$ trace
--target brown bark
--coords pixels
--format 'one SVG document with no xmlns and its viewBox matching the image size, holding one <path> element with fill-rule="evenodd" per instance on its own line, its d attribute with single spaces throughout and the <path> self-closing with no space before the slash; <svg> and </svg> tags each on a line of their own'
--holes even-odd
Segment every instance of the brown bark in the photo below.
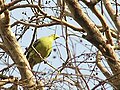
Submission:
<svg viewBox="0 0 120 90">
<path fill-rule="evenodd" d="M 1 14 L 0 15 L 0 33 L 3 43 L 5 47 L 5 49 L 3 46 L 3 50 L 7 51 L 7 52 L 11 57 L 14 62 L 17 66 L 20 72 L 22 79 L 21 78 L 21 83 L 24 87 L 25 90 L 29 90 L 30 87 L 30 90 L 36 90 L 38 89 L 33 89 L 31 88 L 36 86 L 36 85 L 33 75 L 33 73 L 32 73 L 28 62 L 25 56 L 24 55 L 23 51 L 22 51 L 21 47 L 17 41 L 15 36 L 13 32 L 11 30 L 10 23 L 10 19 L 9 12 L 10 11 L 6 10 Z M 4 6 L 4 2 L 1 0 L 0 0 L 0 4 Z M 6 7 L 1 7 L 1 9 L 5 8 Z M 43 90 L 42 86 L 41 89 L 42 90 Z"/>
<path fill-rule="evenodd" d="M 94 23 L 92 22 L 82 10 L 80 4 L 79 5 L 78 0 L 65 0 L 69 8 L 73 15 L 74 20 L 87 32 L 87 36 L 84 36 L 84 38 L 90 42 L 100 50 L 105 58 L 106 58 L 106 60 L 112 71 L 113 75 L 110 76 L 108 80 L 111 83 L 118 89 L 120 89 L 120 73 L 119 75 L 120 71 L 119 73 L 120 69 L 120 63 L 119 59 L 116 54 L 113 47 L 110 43 L 107 43 L 107 41 L 103 35 L 101 33 Z"/>
</svg>

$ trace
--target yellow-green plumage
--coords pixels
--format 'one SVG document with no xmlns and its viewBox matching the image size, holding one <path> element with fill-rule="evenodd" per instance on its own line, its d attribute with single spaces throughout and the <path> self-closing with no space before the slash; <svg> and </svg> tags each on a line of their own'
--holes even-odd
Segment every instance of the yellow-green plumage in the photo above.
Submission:
<svg viewBox="0 0 120 90">
<path fill-rule="evenodd" d="M 31 48 L 28 50 L 27 58 L 30 64 L 31 68 L 34 68 L 32 67 L 38 63 L 42 62 L 43 60 L 44 59 L 48 57 L 52 51 L 52 44 L 55 39 L 59 38 L 59 36 L 55 34 L 52 34 L 52 35 L 45 37 L 43 37 L 39 39 L 34 42 L 33 46 L 42 57 L 41 59 L 40 56 L 35 52 L 36 51 Z"/>
</svg>

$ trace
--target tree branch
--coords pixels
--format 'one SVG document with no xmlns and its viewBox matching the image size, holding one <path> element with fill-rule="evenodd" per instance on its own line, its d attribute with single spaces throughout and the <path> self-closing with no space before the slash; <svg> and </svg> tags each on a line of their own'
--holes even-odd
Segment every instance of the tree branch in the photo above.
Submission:
<svg viewBox="0 0 120 90">
<path fill-rule="evenodd" d="M 73 15 L 74 20 L 79 24 L 80 24 L 83 29 L 87 32 L 87 36 L 84 36 L 85 40 L 86 39 L 99 49 L 104 57 L 105 57 L 107 62 L 111 69 L 113 74 L 119 73 L 117 72 L 120 71 L 120 64 L 119 59 L 116 54 L 114 50 L 113 46 L 112 46 L 108 43 L 106 43 L 106 40 L 101 33 L 94 23 L 91 21 L 83 11 L 80 6 L 80 5 L 77 0 L 65 0 L 69 8 Z M 114 78 L 111 79 L 112 82 L 111 83 L 115 85 L 118 88 L 120 88 L 120 74 Z M 116 83 L 117 81 L 118 83 Z M 118 81 L 119 79 L 119 82 Z"/>
<path fill-rule="evenodd" d="M 111 1 L 109 0 L 103 0 L 105 7 L 107 10 L 109 14 L 115 25 L 119 32 L 120 32 L 120 18 L 119 20 L 120 16 L 119 14 L 118 16 L 118 13 L 114 11 L 113 7 L 112 9 Z"/>
<path fill-rule="evenodd" d="M 98 67 L 105 76 L 107 78 L 109 78 L 111 76 L 107 70 L 106 71 L 106 67 L 105 69 L 101 62 L 101 58 L 102 54 L 100 51 L 98 51 L 96 57 L 96 63 Z"/>
<path fill-rule="evenodd" d="M 28 62 L 25 56 L 24 55 L 24 54 L 18 42 L 17 41 L 15 36 L 11 30 L 10 25 L 10 20 L 9 11 L 7 10 L 5 11 L 3 12 L 5 13 L 0 14 L 0 34 L 3 41 L 6 46 L 7 50 L 9 50 L 9 51 L 11 55 L 12 60 L 16 63 L 14 64 L 17 64 L 17 66 L 20 72 L 22 79 L 22 80 L 26 81 L 24 82 L 27 86 L 31 87 L 35 87 L 36 85 L 36 84 L 33 77 L 33 73 L 32 73 Z M 1 0 L 0 1 L 0 3 L 3 3 Z M 28 88 L 24 88 L 27 90 L 28 90 Z"/>
<path fill-rule="evenodd" d="M 6 10 L 8 9 L 15 4 L 23 0 L 16 0 L 12 1 L 13 2 L 6 4 L 2 4 L 0 7 L 1 7 L 0 11 L 0 15 L 1 14 Z"/>
</svg>

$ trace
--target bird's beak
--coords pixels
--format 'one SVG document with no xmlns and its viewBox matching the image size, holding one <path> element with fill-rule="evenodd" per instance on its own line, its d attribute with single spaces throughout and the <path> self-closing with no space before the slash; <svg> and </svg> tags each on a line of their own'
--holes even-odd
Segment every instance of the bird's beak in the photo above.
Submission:
<svg viewBox="0 0 120 90">
<path fill-rule="evenodd" d="M 53 36 L 55 37 L 55 39 L 61 38 L 57 35 Z"/>
</svg>

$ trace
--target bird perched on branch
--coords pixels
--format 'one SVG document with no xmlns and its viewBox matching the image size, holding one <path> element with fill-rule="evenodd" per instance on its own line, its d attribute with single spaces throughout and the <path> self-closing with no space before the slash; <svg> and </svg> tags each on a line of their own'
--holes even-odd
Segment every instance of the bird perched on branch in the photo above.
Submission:
<svg viewBox="0 0 120 90">
<path fill-rule="evenodd" d="M 52 35 L 45 37 L 41 37 L 41 38 L 36 40 L 33 44 L 32 46 L 28 51 L 27 56 L 26 56 L 30 64 L 31 68 L 33 68 L 33 66 L 39 63 L 40 63 L 50 55 L 52 51 L 52 45 L 53 41 L 57 39 L 58 37 L 59 39 L 59 36 L 55 34 L 52 34 Z"/>
</svg>

